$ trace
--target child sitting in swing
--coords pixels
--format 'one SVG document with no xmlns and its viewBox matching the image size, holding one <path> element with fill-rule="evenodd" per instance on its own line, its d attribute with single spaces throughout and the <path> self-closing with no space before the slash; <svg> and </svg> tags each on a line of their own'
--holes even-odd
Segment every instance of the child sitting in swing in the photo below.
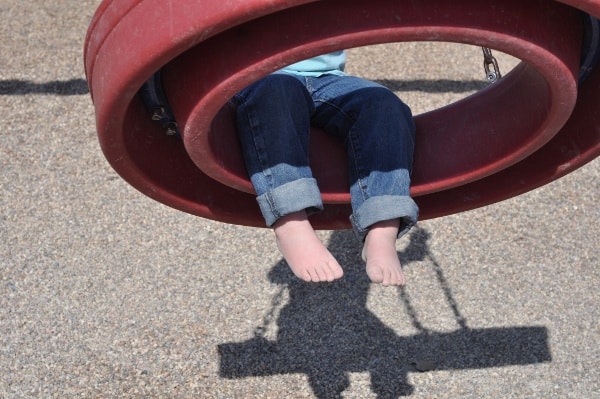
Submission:
<svg viewBox="0 0 600 399">
<path fill-rule="evenodd" d="M 269 75 L 245 88 L 231 100 L 237 105 L 236 121 L 245 162 L 266 225 L 273 228 L 279 250 L 295 275 L 306 282 L 330 282 L 343 276 L 343 269 L 319 239 L 309 221 L 310 214 L 324 209 L 320 192 L 309 165 L 309 137 L 311 125 L 342 139 L 348 154 L 352 213 L 350 220 L 357 237 L 363 245 L 362 256 L 370 279 L 385 286 L 403 286 L 405 279 L 395 247 L 396 240 L 410 229 L 417 221 L 418 209 L 409 192 L 414 143 L 415 127 L 411 111 L 391 90 L 374 82 L 345 74 L 346 51 L 338 51 L 296 63 Z"/>
</svg>

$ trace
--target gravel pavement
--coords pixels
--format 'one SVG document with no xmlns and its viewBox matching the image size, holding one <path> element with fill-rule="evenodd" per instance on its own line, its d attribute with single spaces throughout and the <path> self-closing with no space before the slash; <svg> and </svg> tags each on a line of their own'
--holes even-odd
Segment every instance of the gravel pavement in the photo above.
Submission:
<svg viewBox="0 0 600 399">
<path fill-rule="evenodd" d="M 321 231 L 321 236 L 346 269 L 343 281 L 315 286 L 295 280 L 279 256 L 269 230 L 221 224 L 179 212 L 145 197 L 120 179 L 103 158 L 95 132 L 94 112 L 84 78 L 81 50 L 88 24 L 99 0 L 16 1 L 0 0 L 0 102 L 2 131 L 0 149 L 0 398 L 395 398 L 401 396 L 435 398 L 600 398 L 599 264 L 600 208 L 600 161 L 595 161 L 542 189 L 485 208 L 420 223 L 398 246 L 410 284 L 402 290 L 368 284 L 353 236 L 349 231 Z M 482 55 L 479 48 L 454 44 L 411 43 L 374 46 L 349 51 L 349 72 L 388 83 L 419 113 L 444 105 L 483 87 Z M 498 54 L 501 68 L 508 71 L 516 60 Z"/>
</svg>

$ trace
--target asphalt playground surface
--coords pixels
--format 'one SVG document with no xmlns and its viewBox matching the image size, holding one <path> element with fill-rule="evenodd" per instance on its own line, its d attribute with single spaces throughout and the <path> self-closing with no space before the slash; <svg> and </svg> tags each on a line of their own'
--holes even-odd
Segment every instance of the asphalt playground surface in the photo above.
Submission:
<svg viewBox="0 0 600 399">
<path fill-rule="evenodd" d="M 97 141 L 93 108 L 83 73 L 82 49 L 87 26 L 100 0 L 18 1 L 0 1 L 0 398 L 392 398 L 404 396 L 424 398 L 600 398 L 600 299 L 598 295 L 600 251 L 600 160 L 594 161 L 558 181 L 521 196 L 480 209 L 419 223 L 410 235 L 397 243 L 409 282 L 404 290 L 368 284 L 352 232 L 323 230 L 320 235 L 345 268 L 345 278 L 336 283 L 317 285 L 302 283 L 291 275 L 278 253 L 270 230 L 218 223 L 188 215 L 151 200 L 125 183 L 104 159 Z M 417 113 L 437 108 L 485 87 L 480 48 L 455 44 L 405 43 L 350 50 L 348 72 L 389 84 Z M 499 53 L 500 69 L 509 70 L 516 61 Z"/>
</svg>

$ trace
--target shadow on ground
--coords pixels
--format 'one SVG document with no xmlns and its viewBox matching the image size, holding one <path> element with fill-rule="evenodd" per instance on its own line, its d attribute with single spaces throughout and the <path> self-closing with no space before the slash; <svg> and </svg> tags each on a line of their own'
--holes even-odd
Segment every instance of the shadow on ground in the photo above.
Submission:
<svg viewBox="0 0 600 399">
<path fill-rule="evenodd" d="M 58 80 L 45 82 L 34 82 L 26 80 L 12 79 L 0 80 L 0 95 L 13 95 L 42 94 L 61 95 L 65 96 L 72 95 L 81 95 L 89 93 L 88 85 L 85 79 Z M 387 86 L 391 89 L 398 92 L 407 91 L 414 91 L 430 93 L 436 93 L 453 92 L 458 93 L 476 91 L 486 87 L 487 83 L 480 81 L 436 80 L 378 80 L 377 82 Z"/>
<path fill-rule="evenodd" d="M 83 79 L 57 80 L 45 82 L 34 82 L 26 80 L 10 79 L 12 80 L 0 80 L 0 95 L 12 95 L 43 94 L 67 96 L 74 95 L 81 95 L 89 93 L 87 82 Z"/>
<path fill-rule="evenodd" d="M 282 286 L 281 290 L 273 299 L 273 309 L 268 311 L 262 326 L 255 331 L 255 337 L 247 341 L 221 344 L 218 348 L 220 359 L 220 377 L 231 379 L 293 373 L 307 374 L 313 394 L 319 398 L 338 398 L 349 385 L 349 372 L 370 372 L 372 391 L 380 398 L 394 398 L 411 395 L 413 388 L 407 381 L 407 374 L 422 369 L 477 369 L 513 365 L 525 365 L 551 361 L 547 329 L 543 327 L 514 327 L 475 329 L 469 328 L 453 298 L 442 269 L 429 250 L 429 232 L 416 226 L 411 235 L 410 244 L 400 255 L 405 265 L 418 260 L 424 260 L 434 268 L 444 295 L 455 315 L 458 327 L 456 331 L 448 333 L 428 332 L 420 323 L 405 291 L 398 289 L 400 303 L 404 306 L 406 313 L 399 312 L 399 317 L 410 317 L 413 325 L 420 333 L 410 336 L 401 336 L 383 323 L 366 306 L 370 283 L 357 256 L 349 255 L 357 252 L 353 234 L 346 231 L 333 232 L 329 246 L 331 252 L 345 263 L 345 277 L 337 282 L 317 285 L 303 282 L 295 278 L 283 260 L 276 264 L 269 274 L 270 280 Z M 282 307 L 277 320 L 277 335 L 275 340 L 266 339 L 265 333 L 286 289 L 289 293 L 289 301 Z"/>
</svg>

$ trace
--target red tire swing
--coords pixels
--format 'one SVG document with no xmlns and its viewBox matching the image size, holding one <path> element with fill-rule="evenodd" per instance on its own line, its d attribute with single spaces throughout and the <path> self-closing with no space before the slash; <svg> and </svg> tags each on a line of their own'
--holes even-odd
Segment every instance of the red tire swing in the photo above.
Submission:
<svg viewBox="0 0 600 399">
<path fill-rule="evenodd" d="M 412 2 L 344 0 L 313 1 L 289 0 L 240 0 L 235 7 L 229 2 L 180 0 L 176 6 L 160 0 L 104 0 L 91 22 L 85 44 L 85 69 L 95 107 L 100 144 L 109 163 L 129 183 L 148 196 L 174 208 L 206 218 L 243 225 L 264 226 L 263 220 L 243 165 L 228 99 L 243 87 L 276 70 L 301 59 L 344 48 L 399 41 L 446 41 L 489 47 L 515 56 L 524 62 L 493 85 L 447 107 L 416 116 L 417 131 L 412 192 L 420 208 L 420 219 L 437 217 L 490 204 L 531 190 L 569 173 L 600 155 L 600 114 L 593 108 L 600 91 L 600 68 L 592 69 L 578 89 L 585 16 L 600 16 L 600 1 L 548 1 L 416 0 Z M 350 210 L 345 155 L 339 143 L 316 130 L 311 139 L 311 164 L 327 209 L 313 218 L 314 228 L 333 229 L 348 228 Z M 154 121 L 138 95 L 140 89 L 158 70 L 182 139 L 165 134 L 160 124 Z"/>
</svg>

